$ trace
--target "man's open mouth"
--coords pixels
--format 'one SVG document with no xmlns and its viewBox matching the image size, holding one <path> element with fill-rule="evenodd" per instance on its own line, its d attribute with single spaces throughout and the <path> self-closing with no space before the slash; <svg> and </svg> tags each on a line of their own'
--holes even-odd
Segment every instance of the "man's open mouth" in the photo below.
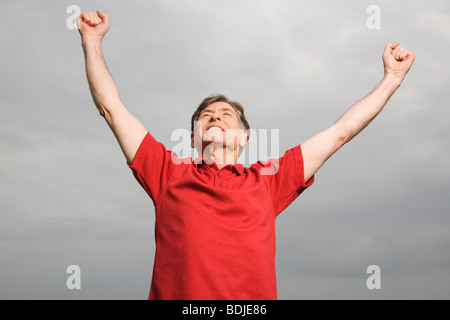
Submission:
<svg viewBox="0 0 450 320">
<path fill-rule="evenodd" d="M 206 131 L 211 130 L 209 129 L 217 128 L 221 130 L 221 131 L 225 131 L 225 129 L 217 125 L 211 125 L 213 126 L 209 126 Z"/>
</svg>

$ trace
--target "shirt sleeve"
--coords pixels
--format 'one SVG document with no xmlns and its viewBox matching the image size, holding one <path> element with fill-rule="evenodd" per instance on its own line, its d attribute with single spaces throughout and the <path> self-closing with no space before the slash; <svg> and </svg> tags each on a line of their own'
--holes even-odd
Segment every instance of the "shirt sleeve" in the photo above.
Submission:
<svg viewBox="0 0 450 320">
<path fill-rule="evenodd" d="M 301 144 L 295 147 L 286 151 L 282 157 L 278 159 L 273 159 L 269 161 L 268 165 L 261 169 L 261 174 L 267 176 L 270 189 L 274 203 L 274 207 L 277 215 L 285 209 L 306 189 L 314 183 L 314 176 L 307 181 L 305 181 L 304 174 L 304 165 L 301 147 Z"/>
<path fill-rule="evenodd" d="M 163 144 L 155 140 L 148 131 L 140 145 L 133 160 L 132 164 L 127 163 L 128 167 L 132 170 L 134 176 L 139 183 L 155 203 L 167 184 L 169 178 L 173 171 L 177 159 L 171 159 L 177 156 L 172 151 L 168 151 Z"/>
</svg>

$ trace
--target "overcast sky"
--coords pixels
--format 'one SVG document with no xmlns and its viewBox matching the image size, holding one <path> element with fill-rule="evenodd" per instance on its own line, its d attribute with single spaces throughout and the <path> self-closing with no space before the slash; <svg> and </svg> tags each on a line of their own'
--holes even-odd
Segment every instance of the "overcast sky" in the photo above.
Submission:
<svg viewBox="0 0 450 320">
<path fill-rule="evenodd" d="M 204 97 L 219 92 L 243 103 L 250 125 L 256 130 L 279 129 L 279 154 L 332 125 L 343 112 L 377 85 L 383 74 L 381 55 L 387 42 L 398 42 L 418 55 L 405 81 L 372 124 L 331 158 L 317 174 L 315 184 L 301 195 L 277 220 L 277 274 L 279 299 L 450 299 L 450 146 L 449 105 L 450 1 L 314 1 L 286 0 L 61 1 L 3 0 L 0 4 L 0 260 L 0 299 L 146 299 L 149 291 L 154 255 L 154 210 L 151 200 L 135 180 L 110 130 L 95 108 L 88 89 L 78 31 L 67 29 L 67 6 L 76 4 L 84 11 L 101 10 L 109 14 L 111 27 L 104 41 L 103 52 L 126 106 L 156 138 L 170 148 L 177 144 L 170 138 L 175 129 L 190 128 L 190 116 Z M 66 267 L 77 264 L 81 269 L 81 290 L 67 290 Z M 381 270 L 381 290 L 369 290 L 366 285 L 369 265 L 378 265 Z M 367 7 L 374 4 L 380 8 L 381 29 L 369 29 Z"/>
</svg>

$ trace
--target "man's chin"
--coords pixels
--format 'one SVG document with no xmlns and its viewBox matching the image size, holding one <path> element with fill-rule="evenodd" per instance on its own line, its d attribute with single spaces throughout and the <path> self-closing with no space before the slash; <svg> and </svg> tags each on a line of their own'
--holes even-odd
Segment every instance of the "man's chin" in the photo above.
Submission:
<svg viewBox="0 0 450 320">
<path fill-rule="evenodd" d="M 224 140 L 224 135 L 222 131 L 216 131 L 212 132 L 206 131 L 208 132 L 205 132 L 202 139 L 204 143 L 216 143 L 223 144 Z"/>
<path fill-rule="evenodd" d="M 218 148 L 221 148 L 227 145 L 226 144 L 222 139 L 214 139 L 214 138 L 211 140 L 204 139 L 203 142 L 203 146 Z"/>
</svg>

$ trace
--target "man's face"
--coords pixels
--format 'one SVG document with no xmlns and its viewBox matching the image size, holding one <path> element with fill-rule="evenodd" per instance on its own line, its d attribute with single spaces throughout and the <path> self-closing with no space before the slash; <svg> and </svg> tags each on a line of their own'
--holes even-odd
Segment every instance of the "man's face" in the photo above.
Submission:
<svg viewBox="0 0 450 320">
<path fill-rule="evenodd" d="M 246 143 L 246 132 L 241 128 L 239 119 L 235 109 L 229 104 L 225 102 L 215 102 L 206 107 L 200 114 L 198 119 L 195 124 L 191 142 L 191 146 L 199 151 L 203 151 L 205 147 L 211 144 L 223 147 L 229 150 L 235 150 L 238 146 L 243 147 Z"/>
</svg>

